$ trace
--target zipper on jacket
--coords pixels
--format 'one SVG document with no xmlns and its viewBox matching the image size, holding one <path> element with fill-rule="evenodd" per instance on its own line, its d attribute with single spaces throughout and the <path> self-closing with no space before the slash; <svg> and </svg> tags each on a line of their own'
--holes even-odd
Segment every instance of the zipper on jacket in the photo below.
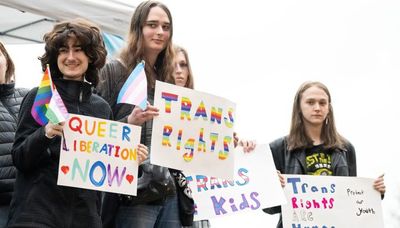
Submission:
<svg viewBox="0 0 400 228">
<path fill-rule="evenodd" d="M 78 114 L 82 114 L 80 112 L 80 104 L 82 103 L 83 97 L 83 89 L 81 85 L 80 90 L 79 99 L 77 107 L 77 110 Z"/>
</svg>

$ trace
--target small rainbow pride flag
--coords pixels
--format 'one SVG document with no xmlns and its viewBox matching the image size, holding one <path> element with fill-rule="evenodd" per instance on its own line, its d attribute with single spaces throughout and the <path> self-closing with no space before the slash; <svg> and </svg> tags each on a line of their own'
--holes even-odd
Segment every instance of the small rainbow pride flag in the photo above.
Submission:
<svg viewBox="0 0 400 228">
<path fill-rule="evenodd" d="M 45 71 L 41 82 L 36 95 L 33 105 L 31 109 L 31 113 L 36 122 L 42 126 L 47 124 L 50 119 L 50 123 L 57 124 L 63 121 L 68 117 L 68 113 L 62 100 L 54 84 L 52 83 L 49 66 L 48 65 Z"/>
<path fill-rule="evenodd" d="M 121 89 L 117 99 L 117 103 L 126 103 L 136 105 L 140 107 L 144 111 L 147 107 L 147 80 L 145 72 L 145 62 L 143 61 L 136 66 L 129 76 L 127 80 Z"/>
<path fill-rule="evenodd" d="M 51 83 L 49 73 L 50 71 L 48 66 L 45 71 L 41 82 L 38 89 L 33 105 L 31 109 L 31 113 L 36 122 L 42 126 L 47 124 L 48 120 L 45 114 L 47 110 L 47 109 L 46 105 L 49 104 L 50 100 L 51 100 L 52 94 L 50 83 Z"/>
</svg>

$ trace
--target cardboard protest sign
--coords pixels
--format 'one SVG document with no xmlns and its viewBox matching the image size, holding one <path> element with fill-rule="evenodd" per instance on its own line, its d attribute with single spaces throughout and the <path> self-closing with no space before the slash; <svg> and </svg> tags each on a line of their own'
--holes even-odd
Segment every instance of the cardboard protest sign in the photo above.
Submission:
<svg viewBox="0 0 400 228">
<path fill-rule="evenodd" d="M 70 114 L 69 119 L 65 122 L 64 131 L 64 136 L 61 143 L 58 179 L 57 185 L 61 185 L 123 194 L 136 195 L 138 166 L 137 147 L 140 141 L 141 127 L 135 126 L 114 121 L 79 115 Z"/>
<path fill-rule="evenodd" d="M 285 175 L 287 183 L 284 189 L 288 202 L 286 205 L 282 206 L 282 213 L 283 223 L 285 228 L 321 227 L 325 227 L 329 228 L 333 227 L 337 228 L 358 227 L 369 228 L 384 227 L 383 222 L 380 193 L 373 189 L 373 179 L 364 178 L 348 177 L 320 176 L 296 175 Z"/>
<path fill-rule="evenodd" d="M 234 215 L 243 212 L 249 212 L 286 203 L 286 199 L 277 174 L 270 149 L 268 145 L 257 145 L 255 151 L 248 153 L 244 153 L 241 147 L 236 148 L 235 152 L 235 181 L 229 181 L 212 177 L 208 177 L 203 175 L 195 175 L 187 176 L 187 180 L 192 190 L 192 195 L 196 204 L 195 220 L 207 219 L 217 217 L 221 217 L 227 215 Z"/>
<path fill-rule="evenodd" d="M 155 90 L 154 105 L 160 109 L 159 116 L 154 118 L 153 123 L 150 163 L 168 167 L 183 170 L 187 172 L 220 177 L 226 179 L 232 180 L 234 175 L 233 130 L 234 124 L 235 104 L 223 98 L 181 87 L 157 81 Z"/>
</svg>

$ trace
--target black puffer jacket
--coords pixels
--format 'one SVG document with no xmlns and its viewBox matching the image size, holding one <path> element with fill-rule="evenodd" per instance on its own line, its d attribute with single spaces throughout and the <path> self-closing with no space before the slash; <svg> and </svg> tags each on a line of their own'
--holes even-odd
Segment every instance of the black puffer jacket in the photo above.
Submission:
<svg viewBox="0 0 400 228">
<path fill-rule="evenodd" d="M 13 161 L 18 170 L 14 193 L 10 208 L 10 214 L 9 227 L 53 227 L 62 228 L 89 227 L 93 228 L 101 227 L 100 210 L 100 193 L 95 191 L 57 185 L 57 180 L 61 137 L 49 139 L 45 136 L 45 127 L 36 123 L 31 114 L 31 110 L 37 91 L 37 87 L 29 92 L 22 103 L 15 140 L 12 151 Z M 112 118 L 112 112 L 106 101 L 96 95 L 92 94 L 92 87 L 87 83 L 76 81 L 58 79 L 53 81 L 57 88 L 64 102 L 69 113 L 78 114 L 106 119 Z"/>
<path fill-rule="evenodd" d="M 14 188 L 14 184 L 16 176 L 16 170 L 13 164 L 11 154 L 11 150 L 17 125 L 17 118 L 22 100 L 24 96 L 28 93 L 28 89 L 19 88 L 15 88 L 15 83 L 9 84 L 1 84 L 0 87 L 0 205 L 2 206 L 9 205 L 11 200 L 12 194 Z"/>
</svg>

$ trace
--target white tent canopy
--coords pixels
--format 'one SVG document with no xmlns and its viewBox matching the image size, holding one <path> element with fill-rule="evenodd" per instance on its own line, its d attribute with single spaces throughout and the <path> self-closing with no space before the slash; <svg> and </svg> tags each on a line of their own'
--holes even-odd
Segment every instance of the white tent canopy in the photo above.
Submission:
<svg viewBox="0 0 400 228">
<path fill-rule="evenodd" d="M 122 0 L 70 0 L 66 1 L 48 0 L 0 0 L 0 39 L 5 43 L 11 44 L 22 43 L 42 42 L 43 33 L 50 31 L 54 22 L 79 17 L 88 19 L 98 24 L 101 28 L 105 32 L 123 37 L 125 37 L 135 6 L 131 3 L 122 2 Z"/>
</svg>

